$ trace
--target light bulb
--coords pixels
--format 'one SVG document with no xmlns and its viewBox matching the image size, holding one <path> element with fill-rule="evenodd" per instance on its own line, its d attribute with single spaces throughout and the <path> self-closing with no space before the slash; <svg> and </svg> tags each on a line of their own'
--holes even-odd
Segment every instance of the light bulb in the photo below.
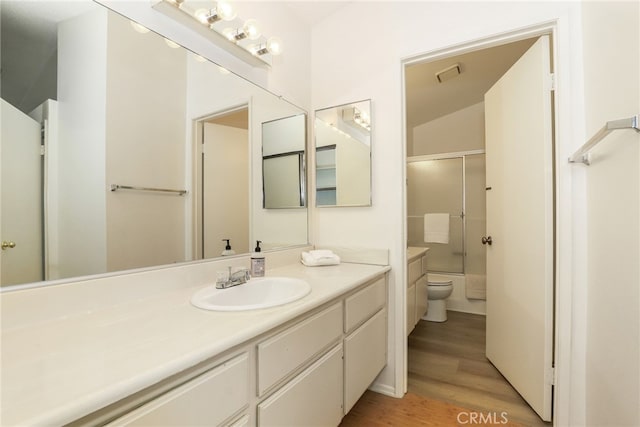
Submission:
<svg viewBox="0 0 640 427">
<path fill-rule="evenodd" d="M 235 41 L 236 40 L 235 38 L 236 30 L 235 30 L 231 28 L 224 28 L 226 29 L 222 30 L 222 35 L 231 41 Z"/>
<path fill-rule="evenodd" d="M 136 22 L 132 21 L 130 21 L 131 25 L 134 29 L 136 31 L 142 34 L 148 33 L 150 30 L 142 25 Z"/>
<path fill-rule="evenodd" d="M 251 40 L 256 40 L 262 35 L 258 26 L 258 22 L 254 19 L 248 19 L 243 26 L 243 32 L 247 38 Z"/>
<path fill-rule="evenodd" d="M 202 9 L 197 9 L 194 13 L 194 17 L 200 22 L 205 25 L 208 24 L 207 19 L 209 12 L 207 9 L 204 9 L 200 8 Z"/>
<path fill-rule="evenodd" d="M 267 41 L 266 46 L 267 50 L 273 55 L 278 55 L 282 53 L 283 49 L 283 44 L 281 39 L 277 37 L 270 37 Z"/>
<path fill-rule="evenodd" d="M 227 2 L 223 1 L 218 1 L 216 6 L 216 10 L 218 15 L 221 19 L 226 21 L 230 21 L 236 18 L 237 14 L 232 5 Z"/>
</svg>

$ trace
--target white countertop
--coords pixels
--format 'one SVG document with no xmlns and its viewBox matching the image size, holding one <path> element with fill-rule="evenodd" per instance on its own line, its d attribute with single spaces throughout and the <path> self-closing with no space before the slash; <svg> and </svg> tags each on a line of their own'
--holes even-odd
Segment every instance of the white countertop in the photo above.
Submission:
<svg viewBox="0 0 640 427">
<path fill-rule="evenodd" d="M 407 250 L 407 261 L 409 262 L 418 257 L 424 254 L 429 251 L 429 248 L 425 247 L 408 247 Z"/>
<path fill-rule="evenodd" d="M 57 425 L 73 421 L 235 346 L 242 343 L 331 300 L 389 270 L 388 266 L 343 263 L 337 266 L 311 268 L 298 264 L 269 270 L 266 276 L 282 276 L 302 278 L 310 283 L 312 292 L 299 301 L 273 308 L 233 313 L 207 311 L 193 307 L 189 302 L 192 294 L 204 286 L 178 288 L 114 305 L 76 313 L 48 321 L 1 329 L 1 425 Z M 3 307 L 14 300 L 10 293 L 3 296 Z M 25 299 L 16 298 L 22 305 Z"/>
</svg>

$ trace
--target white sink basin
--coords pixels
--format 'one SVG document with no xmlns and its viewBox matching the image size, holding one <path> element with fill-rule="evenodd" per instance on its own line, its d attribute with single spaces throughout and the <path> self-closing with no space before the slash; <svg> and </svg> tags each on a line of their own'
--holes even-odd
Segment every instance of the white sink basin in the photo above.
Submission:
<svg viewBox="0 0 640 427">
<path fill-rule="evenodd" d="M 298 300 L 310 293 L 312 287 L 305 281 L 300 279 L 284 277 L 266 277 L 264 278 L 252 278 L 246 283 L 226 289 L 216 289 L 213 285 L 197 292 L 191 297 L 191 303 L 195 306 L 206 310 L 221 311 L 240 311 L 267 308 L 285 304 Z"/>
</svg>

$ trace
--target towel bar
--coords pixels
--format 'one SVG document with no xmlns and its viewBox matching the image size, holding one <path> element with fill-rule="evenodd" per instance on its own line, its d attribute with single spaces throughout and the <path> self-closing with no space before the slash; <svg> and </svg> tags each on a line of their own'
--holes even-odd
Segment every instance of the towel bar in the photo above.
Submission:
<svg viewBox="0 0 640 427">
<path fill-rule="evenodd" d="M 114 192 L 120 189 L 140 191 L 165 192 L 163 193 L 174 193 L 179 195 L 183 195 L 188 192 L 185 190 L 178 190 L 168 189 L 156 188 L 144 187 L 128 186 L 115 184 L 111 184 L 110 189 L 113 193 Z"/>
<path fill-rule="evenodd" d="M 639 119 L 640 115 L 636 115 L 629 118 L 606 122 L 608 123 L 602 128 L 578 150 L 568 159 L 569 163 L 582 163 L 586 165 L 590 165 L 590 158 L 589 151 L 594 147 L 612 131 L 622 129 L 633 129 L 637 132 L 640 132 Z"/>
</svg>

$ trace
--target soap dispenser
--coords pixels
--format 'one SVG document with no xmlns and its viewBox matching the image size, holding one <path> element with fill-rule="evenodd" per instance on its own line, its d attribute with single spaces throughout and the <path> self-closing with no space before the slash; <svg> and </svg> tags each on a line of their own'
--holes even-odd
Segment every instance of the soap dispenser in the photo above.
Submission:
<svg viewBox="0 0 640 427">
<path fill-rule="evenodd" d="M 263 277 L 265 273 L 265 258 L 261 251 L 260 245 L 261 241 L 256 241 L 256 246 L 251 256 L 251 276 L 256 277 Z"/>
<path fill-rule="evenodd" d="M 222 239 L 222 241 L 226 241 L 226 245 L 224 250 L 221 255 L 223 256 L 234 255 L 235 255 L 235 251 L 231 248 L 230 243 L 230 239 Z"/>
</svg>

